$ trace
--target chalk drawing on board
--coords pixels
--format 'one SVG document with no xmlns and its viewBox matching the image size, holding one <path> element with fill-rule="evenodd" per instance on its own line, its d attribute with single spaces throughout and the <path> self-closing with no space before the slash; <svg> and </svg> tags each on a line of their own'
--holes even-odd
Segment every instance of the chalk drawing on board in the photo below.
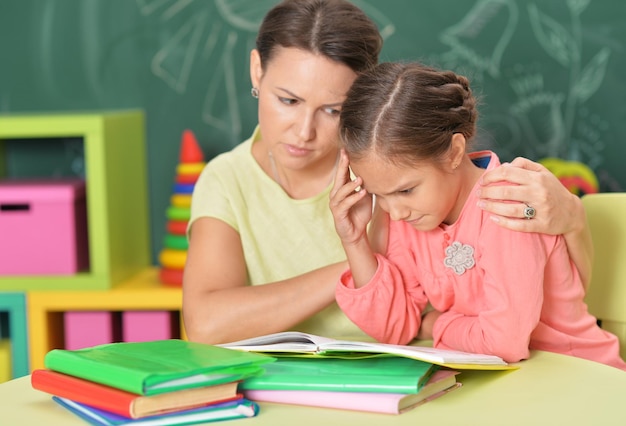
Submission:
<svg viewBox="0 0 626 426">
<path fill-rule="evenodd" d="M 534 147 L 532 152 L 523 152 L 524 155 L 529 155 L 533 157 L 550 157 L 554 147 L 559 146 L 564 137 L 565 127 L 561 110 L 566 96 L 561 92 L 555 92 L 546 88 L 544 76 L 539 64 L 516 64 L 508 76 L 509 82 L 517 98 L 510 107 L 509 111 L 522 129 L 526 141 L 536 141 L 540 146 Z"/>
<path fill-rule="evenodd" d="M 172 0 L 136 0 L 140 13 L 145 16 L 151 14 L 164 4 Z"/>
<path fill-rule="evenodd" d="M 353 0 L 353 3 L 366 13 L 371 19 L 375 21 L 377 25 L 382 38 L 385 40 L 390 37 L 395 33 L 396 27 L 394 23 L 388 18 L 378 9 L 367 2 L 359 0 Z"/>
<path fill-rule="evenodd" d="M 452 68 L 460 68 L 463 63 L 468 62 L 472 68 L 480 73 L 487 72 L 492 78 L 498 78 L 501 72 L 500 68 L 502 57 L 517 26 L 519 15 L 519 11 L 516 4 L 513 0 L 479 0 L 459 22 L 445 29 L 439 36 L 441 42 L 449 46 L 451 50 L 442 55 L 442 60 Z"/>
<path fill-rule="evenodd" d="M 584 66 L 582 61 L 583 55 L 582 25 L 580 16 L 589 4 L 590 0 L 569 0 L 567 4 L 570 11 L 570 18 L 569 29 L 556 20 L 544 13 L 534 4 L 528 4 L 528 11 L 532 30 L 539 44 L 548 55 L 563 67 L 564 75 L 568 75 L 568 85 L 563 91 L 564 100 L 563 107 L 559 110 L 561 116 L 553 117 L 552 126 L 563 124 L 563 131 L 559 133 L 560 139 L 551 141 L 548 146 L 550 156 L 556 156 L 583 162 L 582 153 L 585 149 L 584 145 L 587 141 L 577 139 L 574 135 L 574 127 L 580 107 L 597 92 L 604 79 L 608 62 L 611 55 L 611 49 L 607 46 L 600 48 Z"/>
<path fill-rule="evenodd" d="M 219 13 L 224 19 L 228 23 L 235 29 L 238 30 L 257 34 L 256 33 L 266 12 L 278 2 L 275 0 L 215 0 L 215 4 Z"/>
<path fill-rule="evenodd" d="M 161 18 L 164 20 L 168 20 L 172 18 L 177 14 L 183 10 L 195 0 L 177 0 L 176 2 L 162 13 Z"/>
<path fill-rule="evenodd" d="M 238 93 L 241 85 L 246 84 L 245 81 L 239 82 L 235 58 L 239 55 L 244 55 L 248 53 L 243 51 L 237 42 L 241 38 L 249 39 L 247 46 L 252 44 L 265 13 L 275 4 L 276 0 L 214 0 L 218 15 L 223 21 L 215 21 L 211 32 L 207 38 L 203 52 L 203 59 L 212 61 L 216 64 L 210 77 L 201 112 L 202 121 L 231 135 L 235 135 L 234 143 L 238 143 L 242 136 L 242 116 Z M 218 40 L 226 34 L 221 53 L 216 50 Z M 225 99 L 220 99 L 218 95 L 220 91 L 225 92 Z"/>
<path fill-rule="evenodd" d="M 192 15 L 167 43 L 154 55 L 151 64 L 151 68 L 154 75 L 160 78 L 176 91 L 181 94 L 185 93 L 190 73 L 196 58 L 196 54 L 201 41 L 201 37 L 208 22 L 208 13 L 204 12 L 196 15 Z"/>
<path fill-rule="evenodd" d="M 238 38 L 236 32 L 231 31 L 228 35 L 224 51 L 219 60 L 214 73 L 210 79 L 201 114 L 203 122 L 220 129 L 230 134 L 241 135 L 242 129 L 242 122 L 240 109 L 237 96 L 237 88 L 236 73 L 233 54 L 235 45 Z M 226 105 L 218 101 L 216 94 L 220 88 L 224 88 L 226 92 Z M 222 119 L 215 113 L 216 109 L 223 110 L 225 107 L 228 112 L 228 116 L 229 120 Z"/>
<path fill-rule="evenodd" d="M 504 80 L 511 88 L 514 96 L 506 112 L 495 111 L 483 117 L 481 126 L 492 129 L 501 129 L 507 140 L 498 144 L 498 151 L 505 157 L 514 152 L 531 158 L 556 157 L 585 163 L 595 170 L 603 161 L 602 151 L 606 145 L 605 136 L 610 130 L 609 124 L 596 114 L 589 113 L 584 105 L 602 86 L 614 46 L 621 45 L 617 40 L 606 40 L 591 53 L 584 51 L 583 23 L 582 16 L 591 0 L 567 0 L 564 5 L 567 11 L 556 18 L 541 9 L 546 5 L 540 2 L 528 2 L 526 10 L 520 11 L 513 0 L 477 0 L 465 15 L 458 22 L 446 27 L 439 35 L 439 40 L 451 49 L 435 58 L 443 66 L 463 71 L 478 83 Z M 525 40 L 526 49 L 535 51 L 532 62 L 518 60 L 507 55 L 507 51 L 522 22 L 522 12 L 527 20 L 523 23 L 530 26 L 531 39 Z"/>
<path fill-rule="evenodd" d="M 147 16 L 153 14 L 157 9 L 173 0 L 136 0 L 139 10 L 142 15 Z M 191 4 L 195 0 L 174 0 L 174 3 L 161 13 L 161 20 L 169 20 L 184 9 Z"/>
<path fill-rule="evenodd" d="M 605 135 L 610 129 L 609 123 L 605 118 L 583 106 L 578 110 L 578 118 L 576 122 L 576 132 L 574 132 L 574 143 L 579 146 L 583 157 L 587 159 L 586 164 L 594 170 L 600 166 L 603 162 L 603 156 L 599 155 L 606 147 L 607 142 Z M 608 182 L 606 184 L 610 186 Z"/>
</svg>

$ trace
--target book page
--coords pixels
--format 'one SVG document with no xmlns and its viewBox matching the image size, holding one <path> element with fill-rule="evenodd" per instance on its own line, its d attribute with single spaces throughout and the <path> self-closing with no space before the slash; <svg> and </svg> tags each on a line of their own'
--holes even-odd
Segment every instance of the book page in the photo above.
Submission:
<svg viewBox="0 0 626 426">
<path fill-rule="evenodd" d="M 348 351 L 353 352 L 359 352 L 378 353 L 404 356 L 438 364 L 476 364 L 499 365 L 508 365 L 501 358 L 493 355 L 478 354 L 420 346 L 395 345 L 380 343 L 371 343 L 351 341 L 334 341 L 324 343 L 319 346 L 320 353 L 344 352 Z"/>
<path fill-rule="evenodd" d="M 255 352 L 283 352 L 306 353 L 317 353 L 319 344 L 333 342 L 335 340 L 323 337 L 295 331 L 289 331 L 270 334 L 219 345 L 220 346 L 231 349 L 236 349 Z"/>
</svg>

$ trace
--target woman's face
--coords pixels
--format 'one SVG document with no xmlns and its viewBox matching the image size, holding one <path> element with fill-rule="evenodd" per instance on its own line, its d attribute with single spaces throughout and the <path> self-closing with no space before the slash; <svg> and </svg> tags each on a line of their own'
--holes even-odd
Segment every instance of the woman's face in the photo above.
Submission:
<svg viewBox="0 0 626 426">
<path fill-rule="evenodd" d="M 356 73 L 347 66 L 333 61 L 323 56 L 294 48 L 278 48 L 263 73 L 257 51 L 251 53 L 251 74 L 253 86 L 259 89 L 259 106 L 258 117 L 263 143 L 282 167 L 301 170 L 314 167 L 324 161 L 335 161 L 338 148 L 338 127 L 340 110 L 348 90 L 356 77 Z"/>
</svg>

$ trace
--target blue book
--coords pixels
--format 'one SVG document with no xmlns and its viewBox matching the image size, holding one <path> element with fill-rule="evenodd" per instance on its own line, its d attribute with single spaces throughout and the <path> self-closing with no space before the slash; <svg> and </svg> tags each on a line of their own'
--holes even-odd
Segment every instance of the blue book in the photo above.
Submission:
<svg viewBox="0 0 626 426">
<path fill-rule="evenodd" d="M 53 396 L 52 399 L 59 404 L 93 425 L 101 426 L 137 425 L 148 426 L 171 425 L 188 425 L 252 417 L 256 416 L 259 410 L 258 404 L 254 402 L 244 398 L 238 400 L 170 413 L 134 419 L 102 410 L 64 398 Z"/>
</svg>

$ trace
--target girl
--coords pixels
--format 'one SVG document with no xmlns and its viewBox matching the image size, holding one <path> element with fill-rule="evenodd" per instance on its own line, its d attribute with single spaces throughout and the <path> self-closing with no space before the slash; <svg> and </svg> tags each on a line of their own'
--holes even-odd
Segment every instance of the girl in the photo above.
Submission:
<svg viewBox="0 0 626 426">
<path fill-rule="evenodd" d="M 336 290 L 336 299 L 343 311 L 368 334 L 380 341 L 405 345 L 416 337 L 433 339 L 435 347 L 498 355 L 507 361 L 514 362 L 527 358 L 531 349 L 551 351 L 593 360 L 626 370 L 626 364 L 619 356 L 619 344 L 615 336 L 599 328 L 583 302 L 584 291 L 579 274 L 569 257 L 563 236 L 516 232 L 497 226 L 478 205 L 477 191 L 482 174 L 500 165 L 497 155 L 491 152 L 467 153 L 469 143 L 474 135 L 477 117 L 476 103 L 466 78 L 449 71 L 441 71 L 418 64 L 385 63 L 359 76 L 351 88 L 343 105 L 340 121 L 340 134 L 345 146 L 331 194 L 331 209 L 350 267 L 342 276 Z M 372 195 L 391 218 L 387 251 L 384 256 L 373 251 L 365 233 L 372 209 Z M 421 318 L 428 301 L 434 309 Z M 356 178 L 350 181 L 347 158 Z M 527 205 L 529 219 L 536 213 Z"/>
</svg>

